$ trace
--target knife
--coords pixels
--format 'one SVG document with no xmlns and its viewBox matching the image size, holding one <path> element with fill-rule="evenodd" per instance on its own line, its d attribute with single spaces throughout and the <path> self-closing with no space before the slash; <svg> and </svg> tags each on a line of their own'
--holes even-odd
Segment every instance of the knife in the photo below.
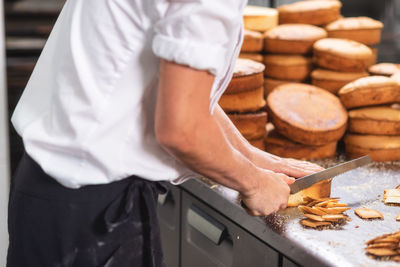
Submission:
<svg viewBox="0 0 400 267">
<path fill-rule="evenodd" d="M 331 167 L 319 172 L 297 179 L 294 183 L 289 186 L 291 191 L 290 193 L 293 194 L 305 189 L 320 181 L 332 178 L 338 175 L 343 173 L 365 165 L 373 162 L 369 155 L 367 155 L 362 157 Z"/>
</svg>

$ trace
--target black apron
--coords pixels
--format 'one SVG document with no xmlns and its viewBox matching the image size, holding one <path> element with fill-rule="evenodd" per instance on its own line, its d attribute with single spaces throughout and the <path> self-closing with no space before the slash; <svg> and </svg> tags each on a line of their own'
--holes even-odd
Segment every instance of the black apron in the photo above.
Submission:
<svg viewBox="0 0 400 267">
<path fill-rule="evenodd" d="M 21 161 L 13 181 L 10 194 L 8 223 L 10 240 L 7 261 L 7 267 L 90 267 L 94 266 L 115 267 L 155 267 L 164 266 L 162 254 L 158 221 L 156 211 L 157 197 L 159 193 L 166 193 L 166 188 L 162 183 L 148 181 L 134 176 L 110 184 L 85 186 L 79 189 L 70 189 L 61 185 L 45 173 L 37 163 L 25 153 Z"/>
</svg>

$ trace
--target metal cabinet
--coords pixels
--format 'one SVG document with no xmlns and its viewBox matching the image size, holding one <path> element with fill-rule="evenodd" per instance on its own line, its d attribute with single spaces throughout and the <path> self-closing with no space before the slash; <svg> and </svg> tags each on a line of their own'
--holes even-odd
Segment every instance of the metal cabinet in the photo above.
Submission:
<svg viewBox="0 0 400 267">
<path fill-rule="evenodd" d="M 279 253 L 244 230 L 196 198 L 183 191 L 181 196 L 182 200 L 181 227 L 181 267 L 210 267 L 217 266 L 221 267 L 228 266 L 236 267 L 251 266 L 279 266 Z"/>
<path fill-rule="evenodd" d="M 282 257 L 282 267 L 298 267 L 300 266 L 296 264 L 287 258 L 283 256 Z"/>
<path fill-rule="evenodd" d="M 180 216 L 181 194 L 181 189 L 172 185 L 168 185 L 168 192 L 163 195 L 159 195 L 158 202 L 158 215 L 159 219 L 162 242 L 163 251 L 166 267 L 176 267 L 180 266 Z"/>
</svg>

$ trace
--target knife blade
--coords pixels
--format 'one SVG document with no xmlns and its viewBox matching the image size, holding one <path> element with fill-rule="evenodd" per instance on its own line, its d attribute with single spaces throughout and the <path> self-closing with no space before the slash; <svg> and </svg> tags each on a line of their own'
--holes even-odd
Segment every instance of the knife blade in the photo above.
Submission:
<svg viewBox="0 0 400 267">
<path fill-rule="evenodd" d="M 338 175 L 343 173 L 365 165 L 371 163 L 372 159 L 368 155 L 340 164 L 333 167 L 328 168 L 324 170 L 304 177 L 297 179 L 294 183 L 290 185 L 291 195 L 305 189 L 320 181 L 328 179 L 333 178 Z"/>
</svg>

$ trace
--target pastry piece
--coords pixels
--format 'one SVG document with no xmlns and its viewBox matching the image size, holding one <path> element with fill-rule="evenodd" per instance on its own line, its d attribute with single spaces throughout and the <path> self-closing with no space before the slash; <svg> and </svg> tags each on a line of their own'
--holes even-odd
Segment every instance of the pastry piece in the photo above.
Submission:
<svg viewBox="0 0 400 267">
<path fill-rule="evenodd" d="M 311 227 L 316 228 L 319 226 L 330 226 L 333 224 L 345 223 L 344 222 L 349 219 L 347 215 L 342 213 L 350 208 L 344 203 L 338 203 L 338 199 L 334 198 L 323 198 L 317 199 L 307 198 L 311 201 L 306 205 L 300 205 L 298 208 L 302 211 L 304 215 L 307 219 L 301 221 L 302 225 Z M 328 208 L 331 203 L 339 204 L 344 207 L 338 208 Z M 325 222 L 325 225 L 320 223 Z"/>
<path fill-rule="evenodd" d="M 248 5 L 244 10 L 243 16 L 244 24 L 244 28 L 250 30 L 264 32 L 278 25 L 278 12 L 276 9 L 265 7 Z"/>
<path fill-rule="evenodd" d="M 373 56 L 371 49 L 367 46 L 355 41 L 345 39 L 329 38 L 324 38 L 314 43 L 313 47 L 314 55 L 313 59 L 314 63 L 323 68 L 344 72 L 363 72 L 371 63 L 371 59 Z"/>
<path fill-rule="evenodd" d="M 273 91 L 273 89 L 280 85 L 288 83 L 290 83 L 290 81 L 284 80 L 279 80 L 266 77 L 264 77 L 264 90 L 265 90 L 264 94 L 266 98 L 269 94 L 269 93 Z"/>
<path fill-rule="evenodd" d="M 231 94 L 226 94 L 222 95 L 218 103 L 225 112 L 253 112 L 257 111 L 261 109 L 265 106 L 264 93 L 264 86 L 261 87 L 254 90 Z"/>
<path fill-rule="evenodd" d="M 235 63 L 234 71 L 233 76 L 224 94 L 233 94 L 240 93 L 245 91 L 249 91 L 263 87 L 264 81 L 263 72 L 265 68 L 263 64 L 247 59 L 238 58 Z"/>
<path fill-rule="evenodd" d="M 281 157 L 299 159 L 303 160 L 320 159 L 324 158 L 333 157 L 336 152 L 337 142 L 332 142 L 324 145 L 316 146 L 310 145 L 306 145 L 292 141 L 281 135 L 275 130 L 271 130 L 265 138 L 266 151 L 270 153 Z"/>
<path fill-rule="evenodd" d="M 317 228 L 323 226 L 329 226 L 332 224 L 328 222 L 322 222 L 314 221 L 306 219 L 302 219 L 304 220 L 301 220 L 301 224 L 305 226 L 313 228 Z"/>
<path fill-rule="evenodd" d="M 383 104 L 392 103 L 400 101 L 400 85 L 394 80 L 390 78 L 383 76 L 371 76 L 358 79 L 346 85 L 340 89 L 338 93 L 343 104 L 347 108 L 351 108 Z"/>
<path fill-rule="evenodd" d="M 399 84 L 400 84 L 400 72 L 398 73 L 393 74 L 390 78 L 394 80 Z"/>
<path fill-rule="evenodd" d="M 284 5 L 278 7 L 279 15 L 279 24 L 296 23 L 300 23 L 316 25 L 322 25 L 327 24 L 339 18 L 340 14 L 341 3 L 337 1 L 330 1 L 322 0 L 320 1 L 301 1 L 290 4 Z"/>
<path fill-rule="evenodd" d="M 400 64 L 388 63 L 378 63 L 380 64 L 376 64 L 369 67 L 368 70 L 371 74 L 372 75 L 378 75 L 391 76 L 396 73 L 399 72 L 400 72 Z"/>
<path fill-rule="evenodd" d="M 312 52 L 312 46 L 314 42 L 320 39 L 327 37 L 327 33 L 324 29 L 312 25 L 302 24 L 283 24 L 285 25 L 280 25 L 266 32 L 264 36 L 264 51 L 272 53 L 295 54 L 306 54 Z"/>
<path fill-rule="evenodd" d="M 331 180 L 326 180 L 319 182 L 310 187 L 289 196 L 288 205 L 289 207 L 293 207 L 305 204 L 305 202 L 306 204 L 308 199 L 316 199 L 325 198 L 330 196 L 331 188 Z M 318 215 L 325 215 L 326 213 L 322 211 L 314 209 L 311 210 L 313 211 L 304 212 L 306 213 L 310 213 Z M 308 207 L 304 208 L 307 209 Z"/>
<path fill-rule="evenodd" d="M 263 56 L 262 54 L 254 53 L 250 53 L 242 52 L 239 54 L 239 58 L 252 60 L 260 63 L 263 63 Z"/>
<path fill-rule="evenodd" d="M 400 221 L 400 215 L 399 213 L 396 217 L 396 221 Z"/>
<path fill-rule="evenodd" d="M 312 84 L 321 88 L 325 89 L 334 94 L 337 94 L 339 90 L 345 85 L 359 78 L 368 76 L 368 73 L 364 71 L 360 72 L 341 72 L 323 69 L 316 69 L 311 72 Z"/>
<path fill-rule="evenodd" d="M 385 204 L 400 204 L 400 189 L 385 189 L 384 192 L 383 200 Z"/>
<path fill-rule="evenodd" d="M 326 25 L 325 28 L 328 32 L 328 36 L 334 38 L 340 38 L 353 40 L 367 45 L 371 45 L 378 44 L 381 38 L 381 32 L 383 27 L 383 23 L 377 20 L 367 17 L 349 17 L 347 18 L 341 18 L 337 20 Z"/>
<path fill-rule="evenodd" d="M 297 81 L 302 81 L 306 80 L 309 76 L 312 69 L 312 62 L 311 58 L 299 55 L 275 55 L 269 54 L 264 56 L 264 60 L 263 62 L 266 68 L 264 73 L 266 77 L 280 80 Z"/>
<path fill-rule="evenodd" d="M 250 144 L 259 149 L 265 151 L 265 147 L 263 139 L 263 137 L 259 138 L 250 140 L 248 140 Z"/>
<path fill-rule="evenodd" d="M 304 144 L 313 145 L 322 145 L 338 141 L 343 135 L 345 131 L 347 123 L 347 113 L 337 97 L 327 91 L 311 85 L 291 83 L 282 85 L 274 89 L 267 98 L 268 107 L 270 111 L 270 118 L 279 133 L 294 141 Z"/>
<path fill-rule="evenodd" d="M 345 144 L 346 148 L 346 155 L 351 158 L 355 158 L 366 155 L 370 155 L 374 161 L 392 161 L 400 159 L 400 136 L 387 136 L 369 135 L 347 134 L 344 139 Z"/>
<path fill-rule="evenodd" d="M 400 251 L 399 247 L 400 239 L 400 231 L 389 234 L 385 234 L 381 236 L 375 238 L 367 242 L 366 241 L 367 246 L 366 251 L 369 255 L 377 259 L 382 260 L 388 260 L 400 262 Z"/>
<path fill-rule="evenodd" d="M 356 208 L 358 209 L 354 209 L 355 214 L 361 218 L 364 219 L 384 219 L 384 216 L 378 211 L 374 209 L 360 208 Z"/>
<path fill-rule="evenodd" d="M 349 131 L 355 133 L 367 134 L 378 135 L 400 135 L 400 109 L 387 106 L 380 106 L 378 107 L 371 107 L 356 109 L 349 111 Z"/>
<path fill-rule="evenodd" d="M 259 113 L 236 114 L 228 114 L 228 116 L 239 131 L 247 140 L 263 138 L 266 133 L 267 113 L 265 112 L 257 112 Z"/>
<path fill-rule="evenodd" d="M 241 52 L 259 52 L 263 50 L 263 35 L 259 32 L 247 30 L 244 30 L 244 36 L 243 43 L 241 48 Z"/>
</svg>

